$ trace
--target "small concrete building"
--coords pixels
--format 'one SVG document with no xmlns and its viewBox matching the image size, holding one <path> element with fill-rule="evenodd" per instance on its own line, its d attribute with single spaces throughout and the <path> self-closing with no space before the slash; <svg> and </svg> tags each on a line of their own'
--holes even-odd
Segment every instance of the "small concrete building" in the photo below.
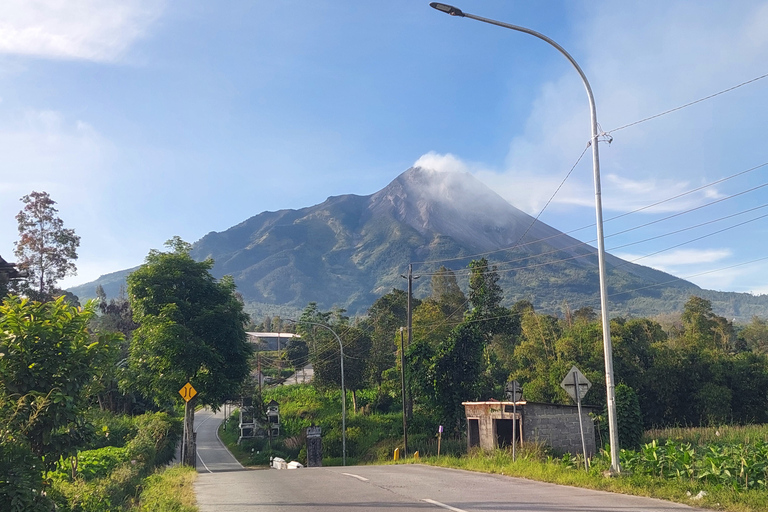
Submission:
<svg viewBox="0 0 768 512">
<path fill-rule="evenodd" d="M 468 448 L 479 447 L 489 451 L 499 447 L 511 446 L 514 428 L 516 442 L 542 442 L 557 451 L 578 454 L 582 453 L 581 435 L 579 427 L 578 408 L 574 406 L 521 401 L 516 403 L 495 401 L 463 402 L 467 421 L 467 436 Z M 584 431 L 586 450 L 589 457 L 596 452 L 596 447 L 594 423 L 588 413 L 599 410 L 595 407 L 582 405 L 582 424 Z"/>
</svg>

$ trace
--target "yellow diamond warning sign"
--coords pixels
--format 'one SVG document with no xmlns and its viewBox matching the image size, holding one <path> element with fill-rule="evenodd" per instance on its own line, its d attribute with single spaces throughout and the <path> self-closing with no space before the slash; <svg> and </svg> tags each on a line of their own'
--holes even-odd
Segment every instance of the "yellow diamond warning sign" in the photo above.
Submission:
<svg viewBox="0 0 768 512">
<path fill-rule="evenodd" d="M 189 402 L 197 393 L 193 386 L 188 381 L 179 391 L 179 393 L 185 401 L 185 402 Z"/>
</svg>

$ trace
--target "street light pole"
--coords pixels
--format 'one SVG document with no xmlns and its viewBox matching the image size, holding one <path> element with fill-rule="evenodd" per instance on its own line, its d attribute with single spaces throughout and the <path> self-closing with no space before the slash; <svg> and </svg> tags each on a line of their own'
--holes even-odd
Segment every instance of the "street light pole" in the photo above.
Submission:
<svg viewBox="0 0 768 512">
<path fill-rule="evenodd" d="M 598 259 L 604 352 L 611 458 L 611 470 L 616 473 L 620 472 L 618 447 L 615 389 L 613 370 L 612 345 L 611 341 L 607 302 L 607 290 L 605 278 L 605 257 L 599 162 L 598 141 L 599 135 L 595 103 L 591 87 L 583 71 L 571 55 L 561 46 L 549 37 L 530 29 L 466 13 L 455 7 L 443 3 L 431 2 L 430 6 L 440 11 L 453 16 L 464 17 L 532 35 L 550 44 L 566 57 L 576 70 L 581 78 L 587 93 L 590 107 L 592 137 L 590 141 L 592 148 L 598 248 Z"/>
<path fill-rule="evenodd" d="M 341 388 L 342 396 L 342 437 L 343 449 L 342 458 L 343 466 L 346 466 L 346 396 L 344 376 L 344 356 L 342 343 L 338 335 L 332 328 L 327 325 L 319 323 L 306 321 L 298 321 L 290 319 L 285 320 L 297 324 L 304 324 L 318 326 L 329 330 L 335 337 L 339 343 L 340 351 Z"/>
</svg>

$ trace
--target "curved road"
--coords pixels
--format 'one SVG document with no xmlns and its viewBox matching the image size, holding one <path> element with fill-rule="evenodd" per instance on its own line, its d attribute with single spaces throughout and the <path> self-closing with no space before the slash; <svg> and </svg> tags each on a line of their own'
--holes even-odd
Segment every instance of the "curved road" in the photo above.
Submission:
<svg viewBox="0 0 768 512">
<path fill-rule="evenodd" d="M 698 510 L 687 506 L 658 500 L 556 485 L 509 477 L 418 465 L 360 466 L 309 468 L 294 470 L 247 470 L 236 461 L 219 440 L 216 431 L 224 416 L 222 411 L 215 415 L 208 411 L 199 411 L 196 415 L 199 477 L 194 484 L 200 512 L 259 512 L 316 511 L 320 512 L 343 511 L 431 511 L 449 510 L 455 512 L 514 511 L 519 512 L 691 512 Z"/>
<path fill-rule="evenodd" d="M 245 469 L 226 448 L 218 436 L 218 427 L 225 418 L 223 410 L 215 414 L 208 409 L 201 409 L 195 413 L 195 420 L 194 424 L 197 435 L 197 468 L 199 473 L 206 473 L 236 471 L 241 471 Z"/>
</svg>

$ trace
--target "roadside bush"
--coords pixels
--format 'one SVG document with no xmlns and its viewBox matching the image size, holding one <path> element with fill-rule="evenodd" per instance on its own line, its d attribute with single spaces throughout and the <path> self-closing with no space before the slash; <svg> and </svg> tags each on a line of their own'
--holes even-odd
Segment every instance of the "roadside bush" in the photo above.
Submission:
<svg viewBox="0 0 768 512">
<path fill-rule="evenodd" d="M 126 415 L 118 415 L 105 411 L 98 411 L 90 410 L 87 416 L 89 423 L 93 425 L 94 429 L 94 433 L 93 438 L 89 444 L 88 449 L 96 449 L 108 446 L 124 446 L 127 440 L 135 436 L 137 430 L 137 426 L 134 417 Z"/>
<path fill-rule="evenodd" d="M 136 429 L 136 435 L 126 445 L 132 459 L 142 458 L 145 463 L 149 463 L 152 467 L 166 464 L 174 458 L 175 448 L 182 434 L 183 426 L 181 419 L 173 417 L 163 412 L 149 413 L 133 418 Z"/>
<path fill-rule="evenodd" d="M 83 451 L 78 454 L 76 468 L 77 474 L 84 478 L 86 481 L 106 477 L 120 465 L 130 460 L 130 452 L 124 447 L 107 446 L 99 449 Z M 66 475 L 71 473 L 71 465 L 68 460 L 61 460 L 59 466 L 58 472 Z"/>
<path fill-rule="evenodd" d="M 71 459 L 61 460 L 57 471 L 49 474 L 52 486 L 50 495 L 57 505 L 57 512 L 99 512 L 117 510 L 132 503 L 145 477 L 153 471 L 155 467 L 165 464 L 172 459 L 182 428 L 181 420 L 164 413 L 148 413 L 130 419 L 134 435 L 121 447 L 108 446 L 93 450 L 80 452 L 77 459 L 77 476 L 73 479 L 71 473 Z"/>
</svg>

